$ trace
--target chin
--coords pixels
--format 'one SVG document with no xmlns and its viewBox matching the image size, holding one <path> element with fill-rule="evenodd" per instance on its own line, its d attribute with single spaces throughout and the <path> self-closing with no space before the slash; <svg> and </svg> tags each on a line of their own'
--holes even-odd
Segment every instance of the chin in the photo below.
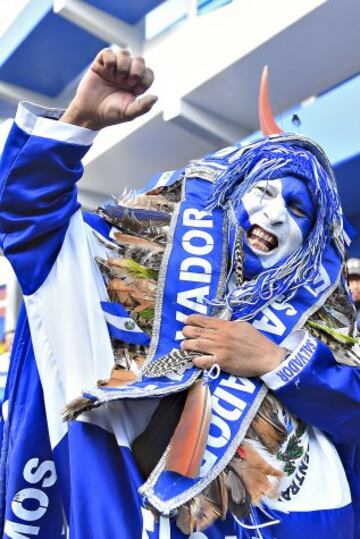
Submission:
<svg viewBox="0 0 360 539">
<path fill-rule="evenodd" d="M 258 255 L 254 252 L 246 240 L 244 243 L 244 257 L 243 270 L 245 279 L 251 279 L 258 276 L 265 269 L 262 265 L 261 260 Z"/>
</svg>

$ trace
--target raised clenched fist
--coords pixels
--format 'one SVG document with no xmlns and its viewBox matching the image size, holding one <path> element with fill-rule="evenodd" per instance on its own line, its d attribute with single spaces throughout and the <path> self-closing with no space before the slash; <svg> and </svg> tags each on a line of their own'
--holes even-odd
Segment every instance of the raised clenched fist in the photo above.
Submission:
<svg viewBox="0 0 360 539">
<path fill-rule="evenodd" d="M 148 112 L 156 102 L 157 97 L 150 95 L 139 97 L 149 89 L 154 79 L 153 71 L 146 66 L 143 57 L 132 57 L 129 51 L 125 49 L 113 50 L 108 48 L 99 52 L 89 69 L 79 84 L 75 97 L 63 115 L 61 121 L 97 130 L 107 126 L 129 121 Z"/>
</svg>

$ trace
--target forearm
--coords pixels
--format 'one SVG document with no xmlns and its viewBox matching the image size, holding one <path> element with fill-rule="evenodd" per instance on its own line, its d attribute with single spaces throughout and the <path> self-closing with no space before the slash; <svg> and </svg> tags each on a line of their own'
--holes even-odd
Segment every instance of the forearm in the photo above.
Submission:
<svg viewBox="0 0 360 539">
<path fill-rule="evenodd" d="M 77 200 L 76 182 L 82 175 L 81 159 L 89 148 L 94 136 L 93 132 L 42 117 L 34 113 L 46 113 L 45 109 L 36 109 L 32 106 L 27 107 L 20 105 L 14 124 L 11 130 L 2 155 L 0 170 L 0 225 L 1 241 L 5 254 L 12 263 L 24 293 L 30 293 L 41 284 L 58 253 L 70 219 L 79 207 Z"/>
<path fill-rule="evenodd" d="M 97 131 L 98 127 L 95 123 L 92 117 L 87 114 L 80 109 L 75 102 L 71 102 L 67 109 L 63 113 L 59 119 L 61 122 L 66 124 L 92 130 L 93 131 Z"/>
<path fill-rule="evenodd" d="M 360 419 L 360 369 L 337 363 L 330 349 L 304 332 L 302 341 L 278 368 L 262 377 L 265 382 L 274 392 L 288 410 L 304 421 L 324 431 L 335 441 L 339 443 L 360 443 L 360 433 L 359 429 Z"/>
</svg>

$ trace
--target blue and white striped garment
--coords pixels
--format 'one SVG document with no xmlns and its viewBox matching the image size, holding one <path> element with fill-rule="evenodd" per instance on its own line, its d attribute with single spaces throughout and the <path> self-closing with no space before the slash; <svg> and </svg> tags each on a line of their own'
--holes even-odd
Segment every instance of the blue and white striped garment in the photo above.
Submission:
<svg viewBox="0 0 360 539">
<path fill-rule="evenodd" d="M 0 355 L 0 403 L 2 403 L 4 396 L 7 377 L 8 372 L 9 368 L 9 354 L 5 352 L 1 354 Z"/>
<path fill-rule="evenodd" d="M 4 538 L 77 539 L 179 539 L 185 537 L 171 520 L 163 517 L 156 523 L 151 512 L 143 507 L 137 490 L 142 481 L 130 451 L 131 442 L 146 426 L 156 406 L 157 401 L 115 402 L 84 415 L 69 425 L 61 421 L 61 410 L 86 387 L 91 387 L 96 379 L 107 378 L 114 362 L 107 321 L 100 302 L 108 302 L 107 291 L 93 258 L 103 255 L 103 248 L 94 238 L 94 230 L 108 238 L 108 227 L 95 216 L 83 216 L 77 201 L 76 182 L 82 175 L 81 161 L 96 134 L 91 131 L 37 116 L 44 113 L 32 106 L 20 106 L 1 159 L 0 182 L 0 240 L 21 284 L 26 310 L 22 310 L 17 329 L 3 412 L 5 421 L 1 457 L 1 530 Z M 269 503 L 271 517 L 259 511 L 255 516 L 261 525 L 280 517 L 280 524 L 252 530 L 236 523 L 231 516 L 201 533 L 193 533 L 193 539 L 311 538 L 327 536 L 333 539 L 348 539 L 360 537 L 354 530 L 354 518 L 348 479 L 353 489 L 353 502 L 359 504 L 359 485 L 354 489 L 359 435 L 360 405 L 359 372 L 336 363 L 330 351 L 322 343 L 315 343 L 310 354 L 302 351 L 309 337 L 301 332 L 293 342 L 293 352 L 277 370 L 265 376 L 264 380 L 291 412 L 326 432 L 328 436 L 316 428 L 308 430 L 309 451 L 308 458 L 290 484 L 288 499 Z M 340 444 L 343 463 L 330 439 Z"/>
</svg>

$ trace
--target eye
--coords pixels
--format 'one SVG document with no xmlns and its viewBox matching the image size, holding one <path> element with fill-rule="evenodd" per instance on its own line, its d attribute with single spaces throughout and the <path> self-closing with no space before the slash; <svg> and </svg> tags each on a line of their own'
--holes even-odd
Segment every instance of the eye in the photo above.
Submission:
<svg viewBox="0 0 360 539">
<path fill-rule="evenodd" d="M 289 205 L 289 207 L 293 214 L 298 217 L 308 217 L 307 213 L 306 212 L 299 204 L 295 202 L 291 202 Z"/>
</svg>

